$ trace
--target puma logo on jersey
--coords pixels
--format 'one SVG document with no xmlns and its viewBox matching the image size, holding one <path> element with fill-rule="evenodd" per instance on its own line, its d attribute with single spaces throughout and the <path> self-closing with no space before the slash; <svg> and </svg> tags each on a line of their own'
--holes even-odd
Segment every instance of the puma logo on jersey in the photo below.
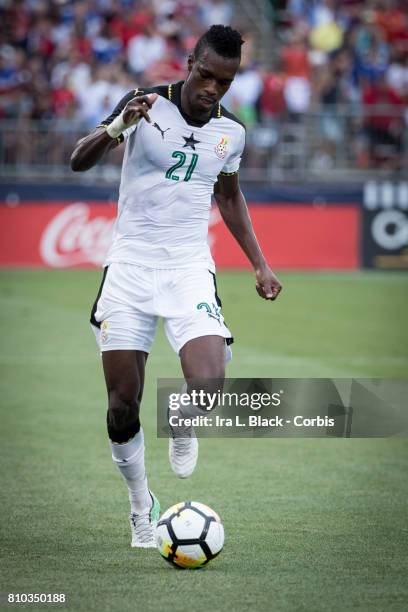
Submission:
<svg viewBox="0 0 408 612">
<path fill-rule="evenodd" d="M 162 130 L 158 124 L 159 123 L 155 123 L 157 122 L 153 123 L 153 127 L 154 127 L 160 131 L 162 138 L 164 141 L 164 136 L 165 132 L 171 129 L 172 128 L 168 128 L 164 130 Z"/>
</svg>

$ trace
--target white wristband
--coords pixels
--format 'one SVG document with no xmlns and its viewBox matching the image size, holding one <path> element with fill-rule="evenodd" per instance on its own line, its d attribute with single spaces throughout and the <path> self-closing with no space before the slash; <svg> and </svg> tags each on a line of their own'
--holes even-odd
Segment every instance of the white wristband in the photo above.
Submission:
<svg viewBox="0 0 408 612">
<path fill-rule="evenodd" d="M 114 139 L 119 137 L 123 131 L 134 125 L 138 123 L 140 119 L 140 116 L 137 116 L 127 124 L 123 120 L 125 109 L 106 127 L 106 131 L 110 137 Z"/>
</svg>

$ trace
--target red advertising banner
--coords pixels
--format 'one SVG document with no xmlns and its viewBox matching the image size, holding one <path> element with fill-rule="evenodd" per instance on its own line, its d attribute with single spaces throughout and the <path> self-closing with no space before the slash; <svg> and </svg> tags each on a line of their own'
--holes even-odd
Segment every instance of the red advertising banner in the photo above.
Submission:
<svg viewBox="0 0 408 612">
<path fill-rule="evenodd" d="M 98 202 L 61 202 L 43 203 L 31 202 L 12 207 L 0 204 L 0 266 L 31 266 L 61 268 L 101 266 L 110 243 L 117 208 Z M 276 268 L 317 269 L 351 269 L 359 266 L 359 209 L 357 205 L 332 205 L 324 207 L 307 204 L 279 205 L 251 204 L 249 208 L 255 231 L 264 253 L 271 265 Z M 210 220 L 209 241 L 218 268 L 245 268 L 250 267 L 245 256 L 225 226 L 217 209 L 213 209 Z"/>
</svg>

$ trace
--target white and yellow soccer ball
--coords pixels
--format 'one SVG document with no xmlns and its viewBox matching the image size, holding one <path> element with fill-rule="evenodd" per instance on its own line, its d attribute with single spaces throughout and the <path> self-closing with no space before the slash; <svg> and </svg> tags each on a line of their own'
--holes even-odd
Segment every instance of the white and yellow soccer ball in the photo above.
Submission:
<svg viewBox="0 0 408 612">
<path fill-rule="evenodd" d="M 192 501 L 184 501 L 171 506 L 160 518 L 157 525 L 156 535 L 157 547 L 164 559 L 180 568 L 196 569 L 205 566 L 221 552 L 224 544 L 224 529 L 220 518 L 216 512 L 203 503 Z"/>
</svg>

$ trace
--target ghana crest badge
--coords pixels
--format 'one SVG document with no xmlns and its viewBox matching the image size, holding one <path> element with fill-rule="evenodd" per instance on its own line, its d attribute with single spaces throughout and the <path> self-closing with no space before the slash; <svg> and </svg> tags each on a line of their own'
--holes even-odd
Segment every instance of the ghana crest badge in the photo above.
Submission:
<svg viewBox="0 0 408 612">
<path fill-rule="evenodd" d="M 227 148 L 228 140 L 226 136 L 223 136 L 220 141 L 216 146 L 215 148 L 215 152 L 218 158 L 223 159 L 224 159 L 227 153 Z"/>
</svg>

